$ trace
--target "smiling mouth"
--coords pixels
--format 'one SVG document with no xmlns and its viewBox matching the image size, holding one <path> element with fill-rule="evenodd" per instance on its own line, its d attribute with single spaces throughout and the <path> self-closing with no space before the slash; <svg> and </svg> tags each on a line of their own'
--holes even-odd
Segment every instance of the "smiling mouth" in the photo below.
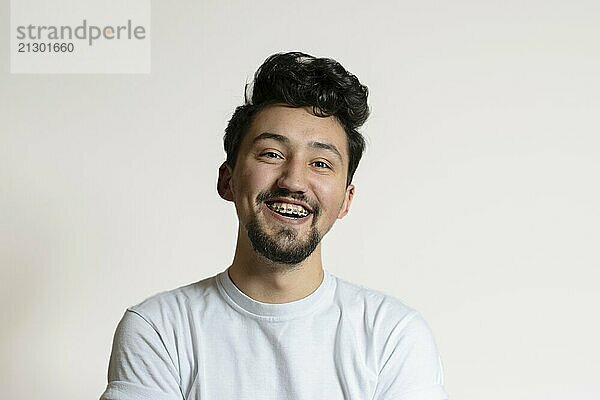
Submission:
<svg viewBox="0 0 600 400">
<path fill-rule="evenodd" d="M 296 219 L 303 218 L 309 215 L 311 213 L 306 209 L 299 205 L 286 203 L 282 202 L 273 202 L 269 203 L 265 203 L 269 209 L 282 216 Z"/>
</svg>

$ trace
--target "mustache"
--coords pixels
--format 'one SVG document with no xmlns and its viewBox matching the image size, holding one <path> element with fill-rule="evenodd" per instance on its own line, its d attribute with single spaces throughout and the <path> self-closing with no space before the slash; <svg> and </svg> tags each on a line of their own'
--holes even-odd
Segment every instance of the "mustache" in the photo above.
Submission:
<svg viewBox="0 0 600 400">
<path fill-rule="evenodd" d="M 292 192 L 287 189 L 280 188 L 273 190 L 267 190 L 262 192 L 257 195 L 256 202 L 257 206 L 264 202 L 272 199 L 281 198 L 286 198 L 293 199 L 298 201 L 302 201 L 310 206 L 315 216 L 319 216 L 320 208 L 317 202 L 311 199 L 303 193 Z"/>
</svg>

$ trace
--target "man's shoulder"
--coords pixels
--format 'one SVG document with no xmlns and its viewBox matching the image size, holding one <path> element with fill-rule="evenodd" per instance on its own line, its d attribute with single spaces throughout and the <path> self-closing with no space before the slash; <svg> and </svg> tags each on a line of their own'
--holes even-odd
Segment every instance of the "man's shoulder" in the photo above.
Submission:
<svg viewBox="0 0 600 400">
<path fill-rule="evenodd" d="M 187 285 L 157 293 L 147 298 L 141 302 L 128 308 L 128 310 L 137 314 L 148 321 L 170 319 L 176 316 L 187 314 L 192 307 L 200 307 L 213 297 L 218 295 L 218 291 L 216 281 L 217 276 L 215 275 Z"/>
<path fill-rule="evenodd" d="M 340 308 L 350 310 L 361 313 L 364 317 L 369 319 L 374 325 L 378 323 L 395 324 L 402 322 L 406 322 L 418 315 L 417 311 L 403 301 L 393 295 L 371 288 L 334 276 L 336 283 L 336 289 L 335 300 L 338 304 Z"/>
</svg>

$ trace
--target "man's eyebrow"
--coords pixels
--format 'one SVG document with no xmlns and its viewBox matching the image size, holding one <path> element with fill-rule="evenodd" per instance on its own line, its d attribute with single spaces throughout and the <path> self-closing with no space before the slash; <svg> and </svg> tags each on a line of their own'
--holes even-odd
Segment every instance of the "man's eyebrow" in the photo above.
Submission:
<svg viewBox="0 0 600 400">
<path fill-rule="evenodd" d="M 327 143 L 315 141 L 312 141 L 307 145 L 312 148 L 327 150 L 336 156 L 341 162 L 343 159 L 341 153 L 335 145 Z M 273 140 L 278 141 L 282 143 L 289 143 L 290 139 L 286 136 L 270 132 L 263 132 L 257 136 L 253 139 L 253 143 L 256 143 L 262 140 Z"/>
<path fill-rule="evenodd" d="M 327 143 L 313 141 L 309 143 L 309 146 L 313 148 L 319 149 L 323 149 L 329 151 L 339 158 L 341 162 L 342 161 L 342 157 L 340 152 L 335 145 Z"/>
<path fill-rule="evenodd" d="M 271 139 L 274 140 L 284 143 L 288 143 L 290 139 L 283 135 L 278 134 L 269 132 L 264 132 L 257 136 L 253 139 L 253 143 L 257 143 L 258 141 Z"/>
</svg>

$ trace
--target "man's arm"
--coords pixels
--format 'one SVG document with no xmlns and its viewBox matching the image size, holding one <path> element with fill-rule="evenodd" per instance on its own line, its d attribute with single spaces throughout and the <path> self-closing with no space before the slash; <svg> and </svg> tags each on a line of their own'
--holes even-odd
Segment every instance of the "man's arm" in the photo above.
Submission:
<svg viewBox="0 0 600 400">
<path fill-rule="evenodd" d="M 128 310 L 121 320 L 116 330 L 114 338 L 108 373 L 108 385 L 100 400 L 139 400 L 143 399 L 164 400 L 182 400 L 182 395 L 179 384 L 178 371 L 159 334 L 150 323 L 134 311 Z"/>
<path fill-rule="evenodd" d="M 396 325 L 387 339 L 380 356 L 380 369 L 377 386 L 373 400 L 444 400 L 448 398 L 443 387 L 443 372 L 437 349 L 430 329 L 422 317 L 418 313 L 406 317 L 410 319 L 405 323 L 401 322 Z"/>
</svg>

